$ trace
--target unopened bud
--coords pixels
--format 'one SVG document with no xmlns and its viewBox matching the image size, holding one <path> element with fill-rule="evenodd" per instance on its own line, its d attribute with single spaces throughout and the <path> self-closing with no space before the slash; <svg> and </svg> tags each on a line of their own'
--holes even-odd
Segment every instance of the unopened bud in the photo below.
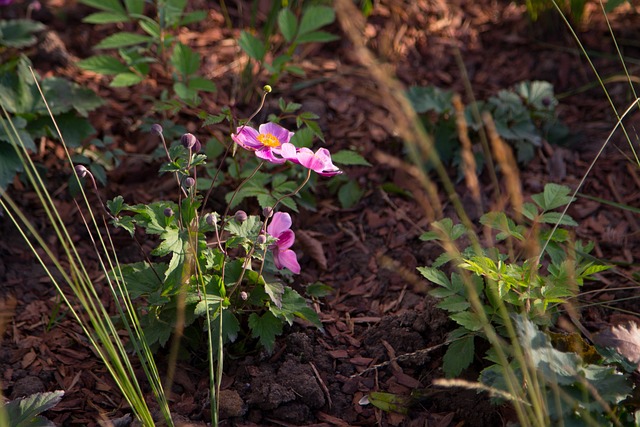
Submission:
<svg viewBox="0 0 640 427">
<path fill-rule="evenodd" d="M 215 219 L 213 214 L 210 213 L 206 215 L 205 220 L 208 225 L 213 226 L 215 223 Z"/>
<path fill-rule="evenodd" d="M 267 239 L 265 235 L 264 234 L 260 234 L 257 239 L 257 243 L 261 245 L 265 244 Z"/>
<path fill-rule="evenodd" d="M 185 188 L 189 188 L 194 186 L 196 182 L 194 178 L 190 177 L 187 177 L 184 181 L 184 186 Z"/>
<path fill-rule="evenodd" d="M 272 87 L 270 85 L 267 85 L 263 86 L 263 88 L 264 92 L 269 93 L 273 92 L 272 91 Z"/>
<path fill-rule="evenodd" d="M 240 222 L 244 222 L 247 218 L 248 217 L 245 211 L 241 210 L 239 210 L 235 213 L 234 217 L 236 221 Z"/>
<path fill-rule="evenodd" d="M 248 295 L 247 292 L 243 291 L 241 291 L 240 294 L 241 299 L 244 301 L 245 301 L 248 299 Z"/>
<path fill-rule="evenodd" d="M 75 168 L 76 174 L 81 178 L 85 178 L 89 172 L 85 166 L 83 165 L 76 165 Z"/>
<path fill-rule="evenodd" d="M 194 149 L 194 148 L 198 142 L 197 138 L 192 134 L 191 133 L 187 133 L 181 136 L 181 143 L 185 148 L 190 149 Z"/>
<path fill-rule="evenodd" d="M 158 135 L 160 135 L 163 133 L 163 129 L 161 125 L 159 124 L 153 124 L 150 129 L 151 133 Z"/>
<path fill-rule="evenodd" d="M 263 215 L 265 218 L 269 218 L 271 217 L 273 213 L 273 209 L 270 207 L 265 207 L 263 210 Z"/>
<path fill-rule="evenodd" d="M 167 217 L 172 217 L 174 213 L 172 209 L 173 208 L 168 207 L 164 209 L 164 216 Z"/>
</svg>

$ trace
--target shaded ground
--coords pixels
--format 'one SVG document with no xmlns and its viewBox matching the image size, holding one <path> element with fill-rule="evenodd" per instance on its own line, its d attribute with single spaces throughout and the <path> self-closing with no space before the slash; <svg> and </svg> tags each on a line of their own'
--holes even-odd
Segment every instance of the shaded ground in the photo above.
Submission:
<svg viewBox="0 0 640 427">
<path fill-rule="evenodd" d="M 307 254 L 303 240 L 298 245 L 303 271 L 295 285 L 321 281 L 336 291 L 317 305 L 325 330 L 324 334 L 297 323 L 280 338 L 272 355 L 259 353 L 226 362 L 221 411 L 231 425 L 425 425 L 500 425 L 510 417 L 507 410 L 490 406 L 485 396 L 468 391 L 433 389 L 430 381 L 441 376 L 442 344 L 452 326 L 427 295 L 427 284 L 415 275 L 415 267 L 428 264 L 439 254 L 438 248 L 421 243 L 417 237 L 429 226 L 416 199 L 384 194 L 379 187 L 388 181 L 419 194 L 407 172 L 380 161 L 379 153 L 403 157 L 395 126 L 366 71 L 355 61 L 349 41 L 343 40 L 319 47 L 302 64 L 308 79 L 323 78 L 322 82 L 294 92 L 290 85 L 298 80 L 286 79 L 277 87 L 283 97 L 319 114 L 329 149 L 356 148 L 375 166 L 371 168 L 347 168 L 347 173 L 368 191 L 355 209 L 341 209 L 336 199 L 319 197 L 318 210 L 298 216 L 294 227 L 321 243 L 327 260 L 325 268 Z M 581 91 L 595 80 L 564 27 L 531 27 L 522 7 L 501 1 L 387 1 L 376 7 L 365 30 L 371 49 L 391 64 L 406 85 L 431 84 L 465 93 L 463 77 L 453 47 L 459 49 L 475 95 L 481 99 L 522 80 L 549 80 L 561 96 L 560 117 L 575 134 L 573 147 L 547 147 L 520 173 L 526 195 L 540 191 L 546 182 L 560 182 L 575 188 L 614 123 L 610 107 L 598 88 Z M 59 425 L 95 425 L 101 417 L 128 425 L 126 404 L 50 285 L 4 217 L 0 221 L 0 292 L 16 299 L 7 299 L 1 312 L 11 313 L 0 352 L 2 392 L 11 398 L 39 391 L 65 389 L 65 399 L 47 415 Z M 101 135 L 110 135 L 130 154 L 149 154 L 157 142 L 137 129 L 143 118 L 151 115 L 148 95 L 158 93 L 159 82 L 152 80 L 131 90 L 107 88 L 107 80 L 75 69 L 72 60 L 89 56 L 93 45 L 113 29 L 92 27 L 80 23 L 88 8 L 51 2 L 51 11 L 66 5 L 66 22 L 42 15 L 60 40 L 54 57 L 40 48 L 33 61 L 39 71 L 68 77 L 99 92 L 110 103 L 92 115 L 92 122 Z M 245 61 L 235 42 L 238 31 L 227 30 L 217 4 L 211 4 L 210 19 L 194 32 L 183 32 L 180 37 L 205 54 L 204 73 L 218 84 L 218 93 L 206 99 L 203 108 L 212 113 L 229 104 L 238 118 L 248 116 L 255 106 L 241 104 L 236 96 L 238 76 Z M 597 257 L 633 264 L 638 262 L 638 216 L 580 198 L 570 212 L 580 223 L 577 236 L 597 241 Z M 636 168 L 612 145 L 593 171 L 582 192 L 638 207 L 640 183 Z M 153 181 L 158 164 L 147 164 L 144 157 L 129 155 L 112 175 L 104 197 L 122 194 L 126 199 L 140 203 L 164 196 L 163 184 Z M 210 420 L 206 376 L 196 362 L 179 366 L 172 402 L 173 412 L 196 424 Z M 606 55 L 615 52 L 601 16 L 594 12 L 586 19 L 579 36 L 588 49 L 605 54 L 595 61 L 605 76 L 620 73 L 620 65 Z M 408 416 L 381 412 L 358 403 L 372 389 L 407 395 L 416 388 L 427 390 Z M 624 272 L 608 275 L 586 290 L 599 290 L 584 297 L 588 303 L 638 295 L 636 290 L 613 291 L 631 283 Z M 638 40 L 637 12 L 624 10 L 612 16 L 612 24 L 620 40 Z M 47 141 L 48 150 L 37 156 L 48 167 L 51 182 L 63 185 L 70 170 L 61 162 L 53 142 Z M 91 262 L 92 250 L 75 224 L 73 204 L 64 199 L 58 204 L 81 250 Z M 174 119 L 198 134 L 224 137 L 225 128 L 200 129 L 199 119 L 185 111 Z M 46 235 L 32 194 L 19 188 L 14 193 Z M 608 320 L 609 312 L 602 308 L 590 308 L 582 313 L 588 327 Z M 630 102 L 626 83 L 612 83 L 609 88 L 621 110 Z M 622 43 L 625 55 L 637 58 L 638 48 Z M 264 111 L 274 110 L 275 95 Z M 614 142 L 625 153 L 624 143 L 617 138 Z M 633 309 L 634 299 L 625 306 Z"/>
</svg>

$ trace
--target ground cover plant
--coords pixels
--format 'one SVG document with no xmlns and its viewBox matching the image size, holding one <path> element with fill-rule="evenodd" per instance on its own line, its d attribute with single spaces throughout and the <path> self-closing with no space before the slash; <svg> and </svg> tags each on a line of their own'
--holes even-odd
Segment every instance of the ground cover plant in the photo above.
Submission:
<svg viewBox="0 0 640 427">
<path fill-rule="evenodd" d="M 634 425 L 638 322 L 633 305 L 637 297 L 637 167 L 633 131 L 626 125 L 636 112 L 633 76 L 594 77 L 562 49 L 574 42 L 550 31 L 537 41 L 546 14 L 531 24 L 526 5 L 443 5 L 385 2 L 254 2 L 122 2 L 84 2 L 92 7 L 68 6 L 63 18 L 56 6 L 32 15 L 60 35 L 81 66 L 96 60 L 120 66 L 114 76 L 96 69 L 56 66 L 28 51 L 38 76 L 30 85 L 62 76 L 101 95 L 106 105 L 89 113 L 88 122 L 97 130 L 76 147 L 62 146 L 67 130 L 53 131 L 57 113 L 52 110 L 50 132 L 37 141 L 38 153 L 23 150 L 20 115 L 4 111 L 2 128 L 22 170 L 1 198 L 0 274 L 4 338 L 0 356 L 2 392 L 10 401 L 0 419 L 35 416 L 40 423 L 95 425 L 171 424 L 326 425 L 510 425 Z M 585 45 L 595 70 L 614 74 L 634 48 L 616 33 L 628 30 L 629 4 L 608 15 L 588 3 L 571 28 Z M 98 53 L 90 48 L 119 34 L 123 45 Z M 24 16 L 24 5 L 12 3 L 7 17 Z M 55 106 L 56 94 L 45 90 L 41 101 Z M 102 169 L 91 167 L 107 147 Z M 593 88 L 601 81 L 610 100 Z M 612 57 L 593 55 L 592 49 L 612 52 Z M 130 77 L 126 92 L 118 85 Z"/>
</svg>

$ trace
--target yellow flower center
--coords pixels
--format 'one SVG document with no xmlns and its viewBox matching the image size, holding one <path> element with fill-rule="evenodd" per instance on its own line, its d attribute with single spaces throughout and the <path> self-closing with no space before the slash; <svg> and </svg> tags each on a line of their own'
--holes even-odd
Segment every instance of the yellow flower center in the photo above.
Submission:
<svg viewBox="0 0 640 427">
<path fill-rule="evenodd" d="M 281 144 L 277 137 L 270 133 L 265 133 L 267 134 L 259 134 L 257 137 L 258 141 L 264 145 L 264 146 L 271 147 L 279 147 Z"/>
</svg>

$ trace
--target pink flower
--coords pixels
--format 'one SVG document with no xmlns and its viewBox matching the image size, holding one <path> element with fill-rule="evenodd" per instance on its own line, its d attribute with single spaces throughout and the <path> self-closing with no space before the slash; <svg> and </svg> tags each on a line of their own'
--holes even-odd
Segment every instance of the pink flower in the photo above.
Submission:
<svg viewBox="0 0 640 427">
<path fill-rule="evenodd" d="M 315 153 L 311 150 L 305 147 L 297 149 L 292 143 L 286 143 L 282 145 L 281 154 L 284 159 L 294 162 L 314 171 L 323 176 L 332 177 L 343 172 L 332 163 L 330 152 L 327 149 L 323 148 L 318 149 Z"/>
<path fill-rule="evenodd" d="M 267 233 L 278 240 L 268 248 L 272 251 L 275 264 L 278 269 L 287 268 L 296 274 L 300 273 L 301 269 L 294 251 L 289 249 L 293 244 L 295 240 L 295 234 L 290 228 L 292 224 L 291 216 L 287 213 L 278 212 L 273 215 L 273 217 L 267 228 Z"/>
<path fill-rule="evenodd" d="M 255 151 L 257 157 L 279 165 L 287 160 L 281 157 L 281 148 L 283 144 L 288 143 L 294 133 L 274 123 L 267 123 L 259 126 L 258 130 L 247 126 L 237 127 L 237 134 L 232 134 L 232 139 L 243 148 L 250 151 Z"/>
</svg>

